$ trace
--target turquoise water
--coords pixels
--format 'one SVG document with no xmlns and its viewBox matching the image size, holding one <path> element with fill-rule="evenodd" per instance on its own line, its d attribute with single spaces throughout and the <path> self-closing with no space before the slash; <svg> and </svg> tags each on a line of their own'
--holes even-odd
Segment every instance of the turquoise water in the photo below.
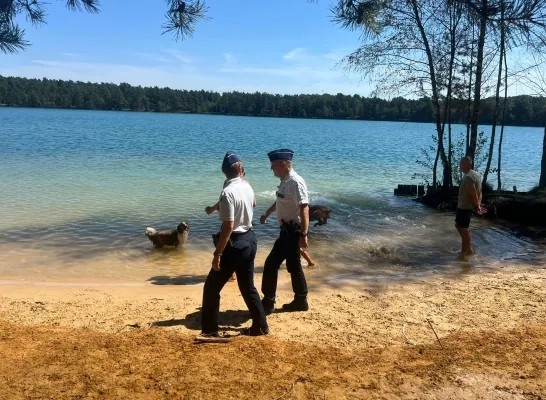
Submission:
<svg viewBox="0 0 546 400">
<path fill-rule="evenodd" d="M 118 112 L 0 108 L 0 274 L 5 277 L 23 275 L 57 278 L 97 277 L 135 279 L 206 274 L 212 249 L 210 236 L 219 226 L 216 215 L 206 216 L 204 208 L 215 203 L 224 179 L 219 167 L 224 154 L 228 150 L 236 151 L 243 160 L 248 179 L 256 192 L 258 204 L 255 220 L 272 203 L 278 181 L 270 172 L 267 151 L 288 146 L 295 151 L 294 167 L 307 181 L 313 203 L 322 204 L 334 209 L 329 225 L 311 229 L 311 253 L 321 265 L 316 274 L 371 276 L 421 274 L 451 266 L 460 241 L 453 227 L 453 215 L 426 209 L 408 199 L 392 197 L 392 192 L 398 183 L 412 183 L 411 177 L 420 167 L 414 162 L 433 133 L 433 124 L 382 122 L 309 120 Z M 521 190 L 529 189 L 538 181 L 543 133 L 539 128 L 508 127 L 506 132 L 503 179 L 507 188 L 516 185 Z M 505 259 L 532 259 L 544 250 L 531 242 L 517 238 L 485 221 L 476 221 L 475 237 L 478 265 L 493 265 Z M 151 251 L 151 244 L 144 235 L 145 228 L 172 229 L 182 220 L 190 224 L 189 241 L 178 251 Z M 269 223 L 256 228 L 260 244 L 258 262 L 265 257 L 277 232 L 272 218 Z"/>
</svg>

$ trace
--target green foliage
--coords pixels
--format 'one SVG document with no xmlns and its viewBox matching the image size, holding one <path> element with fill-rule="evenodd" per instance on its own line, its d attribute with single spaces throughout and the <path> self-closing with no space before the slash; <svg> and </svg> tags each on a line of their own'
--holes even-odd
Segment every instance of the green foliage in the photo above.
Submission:
<svg viewBox="0 0 546 400">
<path fill-rule="evenodd" d="M 437 150 L 437 146 L 438 140 L 437 136 L 432 135 L 432 140 L 433 144 L 428 145 L 428 146 L 421 148 L 421 154 L 423 158 L 416 160 L 416 163 L 422 167 L 424 167 L 426 172 L 417 172 L 413 174 L 411 178 L 412 180 L 419 179 L 419 183 L 425 184 L 427 188 L 431 186 L 432 173 L 434 169 L 434 162 Z"/>
<path fill-rule="evenodd" d="M 305 95 L 276 95 L 264 93 L 250 93 L 234 92 L 220 93 L 202 90 L 198 91 L 178 90 L 167 88 L 132 86 L 128 84 L 91 83 L 43 79 L 33 79 L 6 77 L 0 76 L 0 105 L 26 107 L 65 108 L 167 112 L 201 113 L 304 118 L 347 119 L 421 122 L 432 122 L 432 111 L 429 98 L 412 100 L 399 97 L 389 100 L 339 94 Z M 546 116 L 546 112 L 535 112 L 533 120 L 521 120 L 518 114 L 509 111 L 507 115 L 507 124 L 516 125 L 542 125 Z M 521 100 L 530 101 L 534 109 L 546 109 L 546 98 L 523 96 L 509 98 L 509 104 L 516 104 Z M 465 103 L 454 111 L 452 119 L 453 123 L 462 123 L 466 117 Z M 488 124 L 490 116 L 483 115 L 482 124 Z M 494 99 L 487 99 L 483 102 L 494 102 Z"/>
<path fill-rule="evenodd" d="M 466 153 L 466 133 L 460 132 L 452 143 L 451 150 L 451 158 L 450 162 L 453 180 L 453 185 L 459 185 L 462 178 L 462 174 L 459 169 L 459 163 Z M 488 140 L 483 131 L 478 132 L 476 151 L 474 161 L 473 169 L 483 175 L 483 169 L 485 167 L 489 153 L 487 144 Z M 491 169 L 490 173 L 496 172 L 496 169 Z"/>
<path fill-rule="evenodd" d="M 22 16 L 35 27 L 46 23 L 46 1 L 38 0 L 0 0 L 0 53 L 16 53 L 26 48 L 31 44 L 24 39 L 25 31 L 19 25 Z M 208 8 L 203 0 L 166 0 L 167 6 L 163 28 L 163 33 L 173 33 L 176 40 L 192 36 L 196 25 L 199 21 L 210 19 L 206 16 Z M 72 11 L 84 11 L 95 14 L 99 12 L 99 0 L 65 0 L 67 8 Z"/>
<path fill-rule="evenodd" d="M 31 44 L 24 39 L 25 31 L 19 25 L 20 16 L 22 16 L 34 26 L 39 26 L 46 23 L 46 12 L 45 8 L 46 2 L 38 0 L 0 0 L 0 53 L 15 53 L 24 49 Z M 78 11 L 86 11 L 90 13 L 99 13 L 98 0 L 66 0 L 66 5 L 69 10 Z"/>
<path fill-rule="evenodd" d="M 417 179 L 426 185 L 430 186 L 437 148 L 437 138 L 434 134 L 432 137 L 432 144 L 426 146 L 421 149 L 422 159 L 416 160 L 417 164 L 425 168 L 425 172 L 417 172 L 412 175 L 413 180 Z M 466 153 L 466 132 L 459 132 L 454 138 L 451 145 L 451 153 L 450 164 L 453 182 L 455 186 L 459 185 L 462 178 L 462 174 L 459 169 L 459 163 Z M 485 167 L 488 156 L 488 146 L 487 148 L 488 139 L 482 130 L 478 135 L 475 160 L 473 169 L 483 174 L 482 167 Z M 495 173 L 497 169 L 491 169 L 490 172 Z M 441 163 L 438 163 L 438 168 L 441 168 Z"/>
<path fill-rule="evenodd" d="M 168 6 L 168 10 L 165 16 L 167 22 L 163 23 L 163 34 L 168 33 L 173 33 L 176 40 L 182 39 L 193 36 L 195 26 L 198 21 L 210 19 L 206 15 L 208 8 L 203 0 L 197 0 L 188 3 L 181 0 L 167 0 Z"/>
</svg>

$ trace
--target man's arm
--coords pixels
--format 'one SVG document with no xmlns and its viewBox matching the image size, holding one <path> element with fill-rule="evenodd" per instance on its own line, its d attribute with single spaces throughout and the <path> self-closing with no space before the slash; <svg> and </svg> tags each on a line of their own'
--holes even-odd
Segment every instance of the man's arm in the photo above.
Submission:
<svg viewBox="0 0 546 400">
<path fill-rule="evenodd" d="M 218 210 L 219 208 L 219 202 L 217 202 L 214 206 L 210 207 L 206 207 L 205 212 L 209 215 Z"/>
<path fill-rule="evenodd" d="M 309 232 L 308 231 L 309 221 L 309 205 L 307 204 L 302 204 L 299 206 L 300 210 L 300 219 L 301 223 L 300 224 L 300 232 L 305 233 Z"/>
<path fill-rule="evenodd" d="M 276 211 L 276 201 L 272 206 L 268 208 L 264 214 L 260 217 L 260 223 L 263 224 L 267 221 L 266 220 L 269 216 L 271 214 Z"/>
<path fill-rule="evenodd" d="M 309 208 L 308 204 L 299 204 L 300 212 L 300 232 L 306 236 L 300 236 L 299 247 L 302 249 L 308 249 L 308 240 L 307 236 L 309 223 Z"/>
<path fill-rule="evenodd" d="M 472 185 L 468 185 L 467 190 L 468 195 L 469 195 L 472 202 L 475 210 L 480 215 L 484 214 L 487 210 L 484 209 L 481 205 L 482 194 L 480 192 L 480 196 L 478 196 L 475 187 L 471 184 Z"/>
<path fill-rule="evenodd" d="M 219 265 L 220 259 L 225 248 L 233 231 L 234 227 L 234 221 L 227 221 L 223 222 L 218 243 L 215 250 L 212 264 L 212 268 L 217 271 L 221 270 Z"/>
</svg>

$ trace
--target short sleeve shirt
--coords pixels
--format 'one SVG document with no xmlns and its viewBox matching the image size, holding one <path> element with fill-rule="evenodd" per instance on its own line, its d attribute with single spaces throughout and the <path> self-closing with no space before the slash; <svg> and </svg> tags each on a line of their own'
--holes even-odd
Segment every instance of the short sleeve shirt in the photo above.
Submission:
<svg viewBox="0 0 546 400">
<path fill-rule="evenodd" d="M 240 178 L 234 178 L 226 182 L 220 197 L 219 208 L 219 219 L 225 222 L 234 221 L 234 232 L 246 232 L 252 228 L 254 192 L 249 183 L 244 181 Z"/>
<path fill-rule="evenodd" d="M 464 210 L 471 210 L 475 207 L 470 196 L 468 193 L 468 189 L 473 186 L 476 191 L 478 198 L 480 197 L 482 190 L 482 184 L 480 176 L 476 171 L 470 169 L 463 177 L 459 188 L 458 201 L 457 207 Z"/>
<path fill-rule="evenodd" d="M 293 221 L 301 224 L 300 215 L 300 205 L 309 204 L 307 185 L 302 177 L 298 175 L 295 171 L 291 170 L 288 176 L 281 181 L 276 194 L 276 213 L 279 226 L 282 225 L 282 219 L 286 222 Z"/>
</svg>

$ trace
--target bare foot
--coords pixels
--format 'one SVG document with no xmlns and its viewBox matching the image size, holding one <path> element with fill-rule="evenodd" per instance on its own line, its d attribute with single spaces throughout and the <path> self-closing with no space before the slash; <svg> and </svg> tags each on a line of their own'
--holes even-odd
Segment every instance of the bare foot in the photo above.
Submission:
<svg viewBox="0 0 546 400">
<path fill-rule="evenodd" d="M 236 275 L 234 272 L 229 279 L 229 281 L 236 281 Z"/>
</svg>

